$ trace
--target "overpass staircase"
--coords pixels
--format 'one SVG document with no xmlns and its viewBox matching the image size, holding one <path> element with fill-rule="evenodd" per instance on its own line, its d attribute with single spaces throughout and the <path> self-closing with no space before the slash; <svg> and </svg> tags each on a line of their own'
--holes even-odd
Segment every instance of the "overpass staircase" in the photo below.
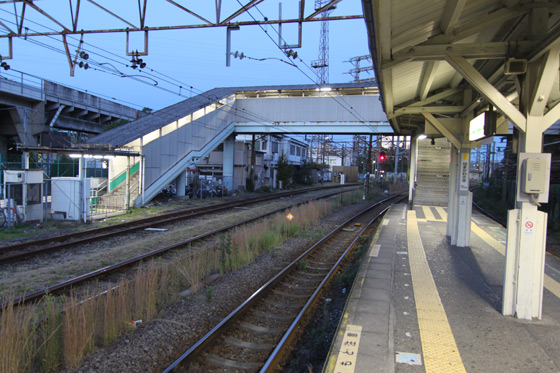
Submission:
<svg viewBox="0 0 560 373">
<path fill-rule="evenodd" d="M 205 137 L 199 137 L 200 145 L 187 147 L 182 150 L 182 154 L 179 160 L 168 165 L 167 169 L 162 172 L 160 176 L 149 185 L 148 185 L 144 192 L 144 200 L 148 201 L 152 199 L 186 170 L 188 166 L 197 162 L 198 160 L 207 156 L 219 145 L 225 141 L 230 135 L 234 133 L 235 123 L 230 123 L 223 128 L 212 131 L 207 131 Z M 142 206 L 142 196 L 139 195 L 133 200 L 136 207 Z"/>
<path fill-rule="evenodd" d="M 144 155 L 143 176 L 140 167 L 139 158 L 134 159 L 133 165 L 130 169 L 129 202 L 138 207 L 150 200 L 185 172 L 188 167 L 208 155 L 235 131 L 235 119 L 229 115 L 229 93 L 223 95 L 214 95 L 210 101 L 207 95 L 200 97 L 195 97 L 106 132 L 90 140 L 91 143 L 110 144 L 118 148 L 128 149 Z M 126 206 L 126 162 L 112 162 L 113 174 L 118 173 L 108 181 L 110 191 L 97 199 L 97 206 L 102 210 L 116 209 L 120 206 Z"/>
<path fill-rule="evenodd" d="M 314 133 L 319 132 L 347 134 L 352 133 L 370 133 L 373 125 L 392 131 L 386 120 L 378 96 L 377 88 L 363 83 L 341 83 L 331 85 L 335 95 L 347 96 L 346 104 L 351 100 L 353 110 L 342 110 L 333 103 L 333 97 L 320 92 L 315 85 L 298 85 L 251 87 L 228 87 L 216 88 L 157 111 L 149 115 L 108 131 L 88 140 L 89 144 L 100 144 L 119 150 L 127 150 L 142 155 L 144 161 L 141 178 L 143 193 L 135 198 L 135 206 L 140 206 L 153 198 L 189 168 L 207 155 L 234 133 Z M 117 161 L 110 163 L 110 176 L 125 169 L 127 162 Z M 360 117 L 372 121 L 366 123 Z"/>
<path fill-rule="evenodd" d="M 121 214 L 127 211 L 130 203 L 140 196 L 140 182 L 139 161 L 129 169 L 130 174 L 128 192 L 128 199 L 129 203 L 127 203 L 126 180 L 126 170 L 122 172 L 110 182 L 103 183 L 96 188 L 91 188 L 91 197 L 90 214 L 93 219 L 97 219 Z M 111 183 L 114 186 L 108 190 Z"/>
<path fill-rule="evenodd" d="M 445 138 L 435 139 L 435 144 L 431 145 L 431 139 L 418 140 L 418 157 L 417 182 L 414 199 L 414 204 L 418 205 L 441 206 L 447 206 L 448 202 L 449 168 L 451 150 L 451 146 Z"/>
</svg>

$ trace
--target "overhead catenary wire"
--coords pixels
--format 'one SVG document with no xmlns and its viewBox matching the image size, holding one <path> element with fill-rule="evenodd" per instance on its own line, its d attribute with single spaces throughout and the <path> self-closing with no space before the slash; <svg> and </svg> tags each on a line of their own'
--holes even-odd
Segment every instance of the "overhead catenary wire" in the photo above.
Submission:
<svg viewBox="0 0 560 373">
<path fill-rule="evenodd" d="M 144 80 L 142 76 L 138 75 L 137 76 L 124 73 L 117 69 L 112 64 L 112 70 L 102 65 L 107 63 L 96 61 L 92 59 L 88 59 L 91 65 L 89 67 L 90 69 L 122 78 L 129 78 L 135 81 L 145 84 L 152 85 L 151 83 Z M 190 89 L 192 94 L 193 91 L 198 91 L 200 96 L 205 97 L 210 101 L 214 101 L 214 98 L 206 95 L 205 96 L 203 91 L 173 78 L 170 78 L 183 85 L 175 84 L 164 78 L 164 81 L 175 86 L 180 89 Z M 25 39 L 32 43 L 46 48 L 62 55 L 66 55 L 65 50 L 56 47 L 52 45 L 40 42 L 34 39 Z M 190 98 L 188 97 L 164 87 L 158 86 L 157 88 L 166 92 L 177 95 L 184 98 Z M 108 58 L 93 51 L 92 53 L 115 63 L 129 67 L 128 65 L 112 58 Z M 94 47 L 120 58 L 128 62 L 125 58 L 101 48 Z M 161 80 L 161 78 L 147 72 L 146 74 L 144 70 L 140 70 L 137 72 L 144 72 L 147 76 L 146 78 L 151 79 L 150 76 L 154 76 Z M 47 35 L 48 38 L 59 42 L 61 42 L 52 36 Z M 157 74 L 168 78 L 168 75 L 158 72 Z M 78 48 L 80 45 L 70 44 L 73 48 Z M 49 28 L 33 21 L 28 21 L 41 26 Z M 75 38 L 71 38 L 77 42 L 81 42 Z M 93 45 L 82 41 L 83 44 Z M 10 21 L 3 19 L 3 21 L 10 23 Z M 134 104 L 134 106 L 141 107 L 143 106 Z M 97 65 L 99 68 L 92 67 Z M 101 93 L 97 95 L 104 96 Z M 155 71 L 154 69 L 150 69 L 151 71 Z"/>
<path fill-rule="evenodd" d="M 90 67 L 93 70 L 113 75 L 119 77 L 128 77 L 142 83 L 152 85 L 151 83 L 143 80 L 143 77 L 135 77 L 130 74 L 119 73 L 111 70 L 106 67 L 102 66 L 103 63 L 90 59 L 91 64 Z M 172 85 L 174 84 L 170 81 L 174 81 L 181 85 L 175 85 L 176 88 L 190 90 L 191 92 L 195 91 L 204 92 L 174 78 L 150 68 L 150 71 L 154 72 L 154 74 L 141 70 L 137 72 L 142 72 L 148 76 L 157 76 L 163 76 L 169 79 L 163 80 Z M 259 122 L 262 121 L 273 124 L 273 121 L 253 113 L 245 111 L 246 119 Z M 115 56 L 118 58 L 127 62 L 125 58 L 87 42 L 80 42 L 84 45 L 87 45 Z M 45 47 L 62 54 L 66 54 L 66 52 L 49 44 L 41 43 L 33 40 L 34 43 Z M 113 62 L 128 67 L 128 64 L 109 57 L 104 56 L 96 52 L 92 53 Z M 296 65 L 295 67 L 308 78 L 313 81 L 314 80 Z M 352 111 L 352 108 L 349 109 L 341 104 L 346 110 L 353 114 L 356 118 L 360 120 Z M 283 127 L 284 133 L 299 133 L 287 129 Z M 177 94 L 177 93 L 162 87 L 158 87 L 158 89 L 162 89 L 173 94 Z M 311 69 L 300 57 L 300 61 L 311 70 Z M 278 44 L 267 34 L 269 38 L 280 48 Z M 54 37 L 47 35 L 48 38 L 61 42 L 58 40 L 54 39 Z M 46 26 L 41 25 L 37 22 L 29 21 L 39 25 L 46 28 Z M 334 96 L 328 94 L 328 96 L 334 99 L 338 102 Z M 70 44 L 74 47 L 78 47 L 81 45 Z M 211 97 L 205 96 L 211 101 L 214 99 Z M 178 95 L 182 97 L 186 97 L 179 92 Z M 204 96 L 202 92 L 200 95 Z M 280 126 L 274 126 L 277 128 Z M 302 131 L 300 134 L 304 134 Z M 92 67 L 97 66 L 98 68 Z M 260 10 L 257 8 L 261 14 Z M 276 31 L 273 26 L 274 31 Z"/>
<path fill-rule="evenodd" d="M 158 74 L 157 79 L 162 80 L 171 85 L 179 89 L 194 90 L 194 87 L 186 83 L 181 82 L 162 73 L 160 73 L 155 70 L 150 68 L 149 70 Z M 104 56 L 96 52 L 89 52 L 110 61 L 124 66 L 125 67 L 129 67 L 128 63 L 129 61 L 125 58 L 86 42 L 82 42 L 82 44 L 86 44 L 120 58 L 127 62 L 123 62 L 110 57 Z M 45 48 L 60 54 L 66 55 L 66 51 L 62 49 L 46 43 L 40 42 L 31 38 L 27 39 L 23 39 L 27 41 Z M 158 89 L 163 89 L 172 94 L 174 94 L 184 98 L 189 98 L 180 93 L 167 89 L 167 90 L 159 86 Z M 32 20 L 28 20 L 26 21 L 48 29 L 50 28 Z M 44 36 L 58 43 L 61 41 L 50 35 L 46 35 Z M 0 20 L 13 25 L 17 25 L 12 21 L 3 18 Z M 155 75 L 145 71 L 137 70 L 149 76 L 155 77 Z M 101 63 L 92 59 L 87 61 L 98 65 Z M 75 38 L 70 36 L 66 39 L 76 40 L 77 44 L 81 42 Z M 79 48 L 79 45 L 69 43 L 70 46 L 74 48 Z M 123 73 L 121 77 L 130 77 L 131 74 L 125 74 Z M 131 79 L 145 84 L 146 82 L 133 78 Z M 96 71 L 107 72 L 105 68 L 101 70 Z M 8 13 L 5 9 L 0 9 L 4 12 Z M 172 78 L 176 83 L 172 82 Z M 35 32 L 37 30 L 31 30 Z M 201 92 L 203 91 L 199 90 L 197 91 Z"/>
</svg>

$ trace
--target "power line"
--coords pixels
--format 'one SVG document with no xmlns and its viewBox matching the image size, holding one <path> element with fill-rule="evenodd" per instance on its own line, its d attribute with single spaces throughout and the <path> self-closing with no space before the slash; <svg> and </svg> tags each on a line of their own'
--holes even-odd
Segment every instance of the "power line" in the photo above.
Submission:
<svg viewBox="0 0 560 373">
<path fill-rule="evenodd" d="M 341 103 L 336 97 L 332 95 L 327 92 L 327 95 L 333 99 L 343 108 L 347 111 L 359 121 L 369 127 L 373 130 L 374 128 L 358 113 L 346 102 L 344 102 L 348 107 Z M 298 65 L 294 63 L 293 66 L 297 69 L 312 82 L 316 86 L 320 89 L 321 87 L 319 84 L 302 70 Z M 259 23 L 260 28 L 277 47 L 281 52 L 283 49 L 268 33 Z M 256 23 L 257 20 L 251 13 L 239 0 L 236 0 Z M 299 57 L 299 61 L 303 63 L 308 69 L 312 71 L 312 68 L 309 66 Z M 286 45 L 285 41 L 276 29 L 273 26 L 272 28 L 279 36 Z M 256 5 L 255 8 L 264 16 L 260 11 Z"/>
</svg>

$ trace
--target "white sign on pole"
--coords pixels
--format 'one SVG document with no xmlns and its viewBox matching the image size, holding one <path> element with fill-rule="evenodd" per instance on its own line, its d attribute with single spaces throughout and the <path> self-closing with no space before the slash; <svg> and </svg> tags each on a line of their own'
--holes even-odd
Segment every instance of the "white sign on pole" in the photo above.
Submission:
<svg viewBox="0 0 560 373">
<path fill-rule="evenodd" d="M 469 184 L 469 154 L 467 153 L 463 153 L 463 158 L 461 162 L 460 177 L 460 190 L 468 190 Z"/>
<path fill-rule="evenodd" d="M 524 220 L 524 225 L 523 227 L 525 236 L 533 236 L 534 234 L 535 226 L 534 221 L 530 220 L 526 220 L 525 222 Z"/>
</svg>

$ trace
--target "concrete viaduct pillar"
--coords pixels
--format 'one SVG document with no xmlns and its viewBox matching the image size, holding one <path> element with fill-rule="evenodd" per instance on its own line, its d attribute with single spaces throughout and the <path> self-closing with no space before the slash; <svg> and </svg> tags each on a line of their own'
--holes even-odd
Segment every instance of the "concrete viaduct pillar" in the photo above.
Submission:
<svg viewBox="0 0 560 373">
<path fill-rule="evenodd" d="M 183 197 L 186 195 L 186 170 L 183 170 L 176 179 L 176 196 Z"/>
</svg>

